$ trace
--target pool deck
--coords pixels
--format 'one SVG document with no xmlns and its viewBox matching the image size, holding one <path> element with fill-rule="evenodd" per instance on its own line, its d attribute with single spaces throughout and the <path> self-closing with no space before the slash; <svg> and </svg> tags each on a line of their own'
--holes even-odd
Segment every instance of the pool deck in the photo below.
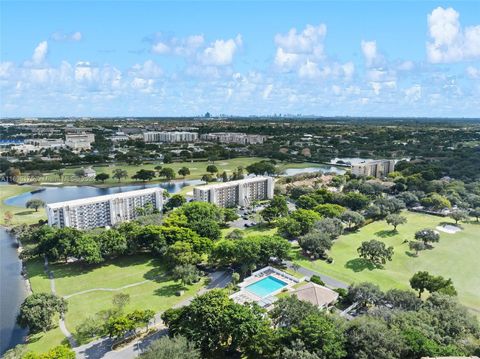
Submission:
<svg viewBox="0 0 480 359">
<path fill-rule="evenodd" d="M 249 277 L 246 278 L 243 282 L 239 283 L 240 290 L 230 296 L 235 302 L 241 304 L 251 302 L 256 302 L 261 306 L 267 308 L 277 300 L 276 295 L 284 291 L 292 291 L 293 286 L 305 280 L 305 278 L 297 278 L 270 266 L 268 266 L 255 272 Z M 256 295 L 245 288 L 269 276 L 277 279 L 287 284 L 263 297 Z"/>
</svg>

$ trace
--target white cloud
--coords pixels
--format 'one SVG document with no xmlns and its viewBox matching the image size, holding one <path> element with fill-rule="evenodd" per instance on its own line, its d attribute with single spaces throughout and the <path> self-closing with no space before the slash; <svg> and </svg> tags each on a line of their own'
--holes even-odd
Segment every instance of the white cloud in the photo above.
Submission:
<svg viewBox="0 0 480 359">
<path fill-rule="evenodd" d="M 415 64 L 411 61 L 408 60 L 403 62 L 398 65 L 397 69 L 401 71 L 408 71 L 412 70 L 415 66 Z"/>
<path fill-rule="evenodd" d="M 275 35 L 275 44 L 279 47 L 290 53 L 305 54 L 313 54 L 319 57 L 323 55 L 323 41 L 327 32 L 327 28 L 325 24 L 321 24 L 317 26 L 307 25 L 304 30 L 299 34 L 295 28 L 290 29 L 286 35 L 279 34 Z"/>
<path fill-rule="evenodd" d="M 321 73 L 319 69 L 317 64 L 313 61 L 307 60 L 299 69 L 299 76 L 305 78 L 314 78 L 319 77 Z"/>
<path fill-rule="evenodd" d="M 141 64 L 136 64 L 129 70 L 129 75 L 145 79 L 155 78 L 159 78 L 163 75 L 163 71 L 161 67 L 152 60 L 148 60 Z"/>
<path fill-rule="evenodd" d="M 204 39 L 203 35 L 193 35 L 183 38 L 169 37 L 165 37 L 161 34 L 155 34 L 151 49 L 153 53 L 164 55 L 164 54 L 168 54 L 180 56 L 191 56 L 195 54 L 204 44 Z"/>
<path fill-rule="evenodd" d="M 366 41 L 362 40 L 361 42 L 361 46 L 362 52 L 366 62 L 366 64 L 368 67 L 380 65 L 383 61 L 383 57 L 379 54 L 376 41 Z"/>
<path fill-rule="evenodd" d="M 43 41 L 39 43 L 35 49 L 33 54 L 32 59 L 35 64 L 41 64 L 45 59 L 48 52 L 48 45 L 47 41 Z"/>
<path fill-rule="evenodd" d="M 51 36 L 51 39 L 55 41 L 70 41 L 74 42 L 81 41 L 83 37 L 81 32 L 77 31 L 76 31 L 69 33 L 65 33 L 61 31 L 56 31 L 58 32 L 54 32 Z"/>
<path fill-rule="evenodd" d="M 273 89 L 273 84 L 268 84 L 263 91 L 262 96 L 263 99 L 267 99 L 269 98 L 271 93 Z"/>
<path fill-rule="evenodd" d="M 353 62 L 349 62 L 342 65 L 342 68 L 346 79 L 351 79 L 354 73 L 355 69 Z"/>
<path fill-rule="evenodd" d="M 204 49 L 202 53 L 198 56 L 201 63 L 205 65 L 222 66 L 229 65 L 233 62 L 233 58 L 235 54 L 242 45 L 242 39 L 241 35 L 237 35 L 236 39 L 221 40 L 217 40 Z"/>
<path fill-rule="evenodd" d="M 446 63 L 457 62 L 480 58 L 480 25 L 472 26 L 462 29 L 459 19 L 460 14 L 452 8 L 436 7 L 428 16 L 428 23 L 429 33 L 431 40 L 427 42 L 426 48 L 428 60 L 432 63 Z"/>
<path fill-rule="evenodd" d="M 404 90 L 406 100 L 411 102 L 415 102 L 419 100 L 420 100 L 422 93 L 422 89 L 421 85 L 417 84 L 414 85 Z"/>
<path fill-rule="evenodd" d="M 471 78 L 475 79 L 480 78 L 480 69 L 477 68 L 473 66 L 468 66 L 466 69 L 467 75 Z"/>
</svg>

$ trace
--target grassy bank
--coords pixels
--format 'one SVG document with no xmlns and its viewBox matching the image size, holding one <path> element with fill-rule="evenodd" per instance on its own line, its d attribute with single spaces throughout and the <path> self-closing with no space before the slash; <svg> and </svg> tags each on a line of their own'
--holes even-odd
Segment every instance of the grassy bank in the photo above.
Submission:
<svg viewBox="0 0 480 359">
<path fill-rule="evenodd" d="M 148 255 L 135 255 L 112 260 L 100 266 L 86 266 L 74 263 L 67 264 L 57 263 L 49 266 L 54 275 L 57 294 L 66 297 L 68 304 L 68 311 L 65 317 L 67 328 L 75 335 L 75 328 L 85 320 L 92 317 L 98 312 L 112 307 L 112 299 L 115 294 L 122 292 L 130 295 L 130 303 L 126 306 L 126 311 L 137 309 L 150 309 L 156 312 L 165 310 L 193 295 L 203 286 L 203 281 L 183 289 L 181 284 L 174 282 L 167 273 L 164 263 Z M 27 269 L 33 292 L 50 292 L 50 281 L 43 268 L 43 262 L 39 259 L 27 261 Z M 41 333 L 29 338 L 28 347 L 35 351 L 45 351 L 54 346 L 62 343 L 65 339 L 59 329 L 56 328 L 45 333 Z M 186 290 L 180 297 L 175 294 L 180 290 Z"/>
<path fill-rule="evenodd" d="M 362 228 L 358 232 L 344 235 L 335 241 L 330 254 L 334 259 L 334 264 L 329 264 L 322 260 L 310 261 L 298 254 L 296 261 L 300 265 L 349 283 L 355 282 L 370 281 L 379 285 L 383 289 L 396 288 L 409 289 L 409 280 L 416 271 L 427 271 L 433 274 L 451 278 L 458 292 L 458 298 L 462 303 L 480 314 L 480 277 L 478 273 L 478 254 L 480 250 L 480 243 L 478 235 L 480 224 L 476 223 L 461 224 L 462 231 L 452 234 L 440 232 L 440 242 L 434 244 L 434 248 L 420 252 L 417 258 L 409 250 L 407 241 L 412 240 L 416 231 L 426 228 L 434 229 L 442 222 L 451 220 L 439 217 L 409 212 L 405 212 L 408 222 L 404 225 L 399 226 L 397 232 L 391 231 L 391 227 L 383 221 L 375 222 Z M 387 263 L 383 269 L 374 268 L 363 260 L 358 257 L 357 250 L 362 241 L 367 241 L 372 239 L 382 240 L 387 246 L 393 246 L 395 253 L 392 261 Z"/>
<path fill-rule="evenodd" d="M 33 224 L 38 222 L 41 219 L 46 219 L 45 211 L 41 208 L 37 212 L 32 209 L 27 209 L 23 207 L 10 206 L 5 204 L 4 201 L 8 198 L 20 195 L 24 193 L 29 192 L 35 189 L 37 187 L 29 186 L 7 185 L 0 185 L 0 224 L 5 225 Z M 7 223 L 5 219 L 5 213 L 10 212 L 13 216 L 13 217 L 10 223 Z"/>
</svg>

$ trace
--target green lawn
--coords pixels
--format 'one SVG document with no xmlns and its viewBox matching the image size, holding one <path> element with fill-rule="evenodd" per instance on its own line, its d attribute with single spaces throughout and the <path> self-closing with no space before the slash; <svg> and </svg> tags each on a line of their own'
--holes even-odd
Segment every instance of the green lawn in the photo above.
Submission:
<svg viewBox="0 0 480 359">
<path fill-rule="evenodd" d="M 266 224 L 262 223 L 261 223 L 253 227 L 250 227 L 242 229 L 243 232 L 245 236 L 261 235 L 265 235 L 269 236 L 278 234 L 277 233 L 277 229 L 276 227 L 272 227 Z M 237 228 L 230 227 L 222 229 L 222 234 L 224 237 Z"/>
<path fill-rule="evenodd" d="M 5 213 L 10 211 L 13 215 L 13 219 L 9 225 L 28 224 L 32 224 L 36 223 L 41 219 L 46 219 L 46 215 L 44 209 L 40 208 L 38 212 L 22 207 L 11 206 L 4 204 L 4 200 L 11 197 L 19 195 L 26 192 L 30 192 L 37 187 L 27 186 L 0 185 L 0 225 L 4 225 L 8 223 L 5 222 Z"/>
<path fill-rule="evenodd" d="M 458 292 L 459 300 L 471 309 L 480 314 L 480 281 L 478 255 L 480 251 L 480 237 L 478 233 L 480 229 L 480 224 L 472 222 L 468 224 L 461 224 L 463 230 L 454 234 L 440 232 L 440 242 L 435 244 L 433 249 L 420 252 L 418 257 L 414 257 L 409 250 L 407 241 L 412 240 L 416 231 L 425 228 L 435 229 L 443 220 L 448 222 L 452 220 L 439 217 L 409 212 L 403 212 L 408 220 L 407 224 L 398 227 L 398 232 L 392 232 L 390 227 L 383 221 L 375 222 L 364 227 L 359 231 L 355 233 L 344 235 L 335 241 L 330 254 L 334 259 L 334 264 L 329 264 L 322 260 L 309 261 L 298 254 L 296 261 L 300 265 L 349 283 L 365 281 L 370 281 L 378 284 L 382 289 L 397 288 L 409 289 L 409 279 L 415 272 L 425 270 L 433 274 L 451 278 Z M 383 269 L 374 269 L 358 257 L 357 249 L 363 241 L 372 239 L 382 240 L 389 246 L 393 246 L 395 253 L 392 261 L 387 263 Z"/>
<path fill-rule="evenodd" d="M 87 267 L 80 264 L 54 264 L 49 267 L 54 272 L 57 295 L 66 296 L 83 291 L 98 288 L 105 288 L 118 289 L 127 285 L 138 284 L 118 291 L 105 291 L 97 290 L 77 295 L 67 298 L 68 310 L 66 317 L 67 328 L 74 334 L 76 328 L 82 321 L 100 311 L 111 307 L 113 295 L 120 292 L 130 294 L 130 303 L 125 310 L 142 309 L 151 309 L 157 312 L 165 310 L 185 299 L 194 295 L 203 285 L 203 281 L 188 287 L 182 296 L 177 296 L 176 292 L 184 288 L 170 279 L 166 272 L 164 264 L 148 255 L 136 255 L 113 260 L 101 266 Z M 36 259 L 27 262 L 28 275 L 34 292 L 50 292 L 50 282 L 43 270 L 43 261 Z M 60 344 L 64 338 L 59 330 L 56 328 L 46 333 L 34 336 L 30 341 L 29 349 L 44 351 L 53 346 Z"/>
</svg>

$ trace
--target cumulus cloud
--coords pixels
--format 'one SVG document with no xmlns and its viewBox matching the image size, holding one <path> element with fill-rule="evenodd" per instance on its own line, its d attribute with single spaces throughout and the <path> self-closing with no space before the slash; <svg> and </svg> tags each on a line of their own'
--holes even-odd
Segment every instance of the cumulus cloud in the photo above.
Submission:
<svg viewBox="0 0 480 359">
<path fill-rule="evenodd" d="M 480 78 L 480 69 L 477 68 L 473 66 L 469 66 L 466 68 L 466 72 L 469 77 L 473 79 L 475 79 Z"/>
<path fill-rule="evenodd" d="M 414 85 L 404 90 L 406 100 L 412 102 L 414 102 L 420 100 L 422 93 L 422 89 L 421 85 L 417 84 Z"/>
<path fill-rule="evenodd" d="M 366 41 L 362 40 L 361 43 L 361 47 L 362 51 L 366 64 L 368 67 L 377 66 L 381 65 L 383 62 L 383 57 L 379 52 L 377 48 L 377 44 L 376 41 Z"/>
<path fill-rule="evenodd" d="M 263 100 L 264 98 L 265 100 L 269 98 L 271 93 L 273 89 L 273 84 L 268 84 L 263 91 L 262 96 Z"/>
<path fill-rule="evenodd" d="M 287 34 L 276 34 L 274 38 L 275 45 L 277 46 L 275 59 L 275 63 L 280 70 L 290 70 L 298 66 L 303 69 L 303 73 L 310 71 L 308 69 L 312 70 L 313 66 L 308 62 L 322 59 L 324 56 L 324 40 L 327 32 L 327 28 L 325 24 L 321 24 L 317 26 L 307 25 L 303 31 L 299 32 L 294 28 L 290 29 Z"/>
<path fill-rule="evenodd" d="M 432 63 L 451 63 L 480 58 L 480 25 L 466 27 L 462 28 L 459 20 L 460 14 L 452 8 L 436 7 L 428 16 L 428 23 L 429 35 L 431 39 L 427 43 L 426 47 L 428 60 Z"/>
<path fill-rule="evenodd" d="M 171 37 L 167 37 L 160 33 L 154 35 L 152 39 L 148 39 L 152 43 L 151 52 L 162 55 L 167 54 L 175 55 L 180 56 L 189 56 L 193 55 L 203 46 L 205 41 L 203 35 L 198 34 L 189 36 L 184 38 Z"/>
<path fill-rule="evenodd" d="M 34 50 L 32 58 L 33 63 L 36 64 L 41 64 L 45 59 L 48 52 L 48 45 L 47 41 L 41 41 Z"/>
<path fill-rule="evenodd" d="M 69 33 L 65 33 L 61 31 L 57 31 L 52 34 L 50 38 L 54 41 L 62 42 L 60 41 L 69 41 L 76 42 L 81 41 L 83 36 L 81 32 L 77 31 L 76 31 Z"/>
<path fill-rule="evenodd" d="M 233 61 L 234 55 L 242 45 L 242 39 L 241 35 L 237 35 L 236 39 L 220 40 L 216 40 L 206 48 L 203 51 L 199 56 L 199 61 L 205 65 L 221 66 L 230 65 Z"/>
<path fill-rule="evenodd" d="M 132 76 L 145 79 L 152 79 L 161 77 L 163 75 L 163 71 L 161 67 L 152 60 L 148 60 L 141 64 L 135 64 L 130 70 L 128 75 Z"/>
</svg>

